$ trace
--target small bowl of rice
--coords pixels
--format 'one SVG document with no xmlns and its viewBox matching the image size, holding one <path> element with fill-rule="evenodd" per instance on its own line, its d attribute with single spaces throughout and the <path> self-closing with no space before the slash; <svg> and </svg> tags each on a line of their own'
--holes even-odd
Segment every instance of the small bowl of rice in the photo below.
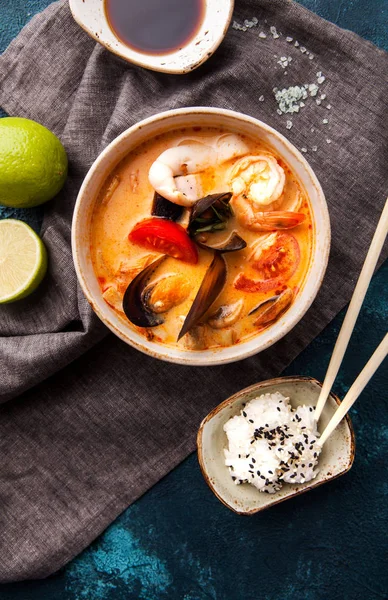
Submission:
<svg viewBox="0 0 388 600">
<path fill-rule="evenodd" d="M 319 442 L 320 432 L 324 429 L 341 401 L 333 393 L 329 396 L 318 424 L 314 421 L 314 410 L 322 386 L 317 380 L 307 377 L 283 377 L 256 384 L 241 391 L 226 400 L 209 413 L 202 422 L 197 437 L 198 456 L 200 467 L 207 484 L 220 501 L 237 514 L 250 515 L 321 485 L 346 473 L 353 464 L 355 448 L 354 430 L 347 414 L 321 449 Z"/>
</svg>

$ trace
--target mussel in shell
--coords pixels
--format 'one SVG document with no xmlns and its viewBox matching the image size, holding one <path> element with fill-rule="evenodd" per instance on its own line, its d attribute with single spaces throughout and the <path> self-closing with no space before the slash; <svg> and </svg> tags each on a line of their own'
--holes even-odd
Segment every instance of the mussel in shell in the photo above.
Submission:
<svg viewBox="0 0 388 600">
<path fill-rule="evenodd" d="M 233 194 L 229 192 L 212 194 L 198 200 L 193 207 L 191 212 L 188 229 L 191 236 L 195 236 L 199 233 L 207 232 L 211 233 L 226 228 L 228 219 L 233 216 L 233 212 L 229 203 Z"/>
<path fill-rule="evenodd" d="M 155 283 L 148 286 L 144 293 L 144 300 L 148 308 L 157 314 L 168 312 L 169 310 L 185 301 L 191 292 L 191 285 L 189 280 L 181 274 L 175 274 L 164 277 Z"/>
<path fill-rule="evenodd" d="M 207 270 L 203 280 L 189 312 L 186 317 L 178 337 L 178 341 L 193 327 L 197 324 L 216 299 L 221 291 L 226 281 L 227 273 L 226 263 L 221 253 L 215 252 L 212 262 Z"/>
<path fill-rule="evenodd" d="M 154 261 L 136 276 L 127 287 L 123 299 L 123 310 L 127 318 L 135 325 L 139 327 L 144 327 L 148 328 L 158 326 L 164 322 L 163 318 L 151 310 L 147 304 L 145 296 L 148 283 L 154 272 L 167 257 L 163 256 Z"/>
<path fill-rule="evenodd" d="M 236 323 L 240 316 L 244 305 L 243 298 L 232 304 L 228 305 L 222 305 L 209 317 L 208 322 L 209 326 L 215 329 L 221 329 L 229 327 Z"/>
<path fill-rule="evenodd" d="M 194 240 L 198 246 L 206 250 L 213 250 L 221 253 L 225 253 L 238 251 L 246 247 L 248 245 L 245 241 L 240 235 L 235 232 L 233 232 L 229 238 L 224 242 L 220 245 L 214 246 L 208 244 L 200 241 L 199 236 L 195 236 Z"/>
<path fill-rule="evenodd" d="M 278 295 L 272 297 L 260 304 L 249 313 L 250 315 L 255 314 L 254 326 L 263 327 L 275 321 L 288 307 L 291 303 L 294 296 L 293 291 L 289 288 L 287 288 Z"/>
</svg>

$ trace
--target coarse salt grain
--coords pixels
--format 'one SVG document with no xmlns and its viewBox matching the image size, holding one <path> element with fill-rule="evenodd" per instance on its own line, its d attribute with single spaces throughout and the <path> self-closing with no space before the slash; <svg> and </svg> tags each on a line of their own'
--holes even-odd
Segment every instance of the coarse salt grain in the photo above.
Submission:
<svg viewBox="0 0 388 600">
<path fill-rule="evenodd" d="M 305 88 L 298 86 L 291 86 L 280 91 L 276 89 L 275 98 L 278 104 L 281 113 L 290 113 L 299 112 L 299 106 L 298 102 L 308 97 Z"/>
<path fill-rule="evenodd" d="M 307 153 L 308 150 L 306 149 L 308 148 L 302 147 L 301 150 L 303 153 Z"/>
<path fill-rule="evenodd" d="M 329 120 L 328 122 L 328 118 L 327 120 L 326 118 L 322 120 L 323 125 L 324 124 L 328 124 Z"/>
<path fill-rule="evenodd" d="M 259 98 L 259 101 L 262 102 L 266 99 L 264 97 L 262 94 Z"/>
<path fill-rule="evenodd" d="M 291 120 L 287 120 L 286 123 L 286 129 L 290 130 L 292 128 L 293 124 Z"/>
<path fill-rule="evenodd" d="M 259 34 L 259 38 L 266 39 L 267 37 L 267 36 L 262 30 Z"/>
<path fill-rule="evenodd" d="M 315 152 L 317 151 L 317 146 L 312 146 L 312 151 Z"/>
<path fill-rule="evenodd" d="M 291 43 L 293 40 L 293 38 L 289 36 L 286 37 L 286 42 Z"/>
<path fill-rule="evenodd" d="M 272 26 L 270 27 L 270 31 L 274 39 L 276 39 L 280 37 L 279 33 L 277 32 L 276 27 Z"/>
</svg>

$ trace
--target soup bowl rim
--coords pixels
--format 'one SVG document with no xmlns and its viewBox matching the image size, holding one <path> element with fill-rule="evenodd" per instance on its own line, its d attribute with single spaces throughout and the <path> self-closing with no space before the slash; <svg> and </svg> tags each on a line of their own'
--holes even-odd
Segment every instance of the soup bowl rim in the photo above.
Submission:
<svg viewBox="0 0 388 600">
<path fill-rule="evenodd" d="M 72 226 L 72 247 L 73 259 L 78 280 L 85 296 L 96 314 L 109 329 L 128 344 L 148 355 L 172 363 L 197 366 L 210 366 L 229 363 L 247 358 L 264 350 L 286 335 L 300 320 L 310 307 L 320 288 L 327 266 L 330 248 L 330 221 L 325 198 L 317 177 L 303 155 L 279 132 L 262 121 L 239 112 L 212 107 L 187 107 L 158 113 L 136 123 L 117 136 L 98 156 L 90 168 L 80 188 L 74 210 Z M 89 229 L 85 224 L 85 206 L 94 205 L 96 194 L 90 195 L 90 189 L 104 170 L 103 180 L 112 172 L 122 158 L 138 144 L 131 147 L 118 159 L 116 154 L 122 146 L 126 146 L 134 135 L 148 130 L 147 140 L 151 137 L 165 121 L 173 123 L 163 131 L 168 131 L 184 126 L 189 127 L 200 123 L 200 117 L 215 116 L 236 122 L 244 122 L 271 135 L 296 158 L 306 176 L 313 183 L 320 205 L 321 223 L 323 239 L 319 254 L 315 249 L 311 261 L 315 260 L 314 269 L 310 266 L 305 278 L 304 287 L 285 316 L 261 333 L 249 337 L 247 341 L 230 346 L 196 351 L 185 350 L 150 341 L 122 321 L 114 310 L 106 302 L 90 289 L 90 280 L 97 281 L 90 256 Z M 315 278 L 312 290 L 307 295 L 303 292 L 313 273 Z M 175 128 L 173 122 L 181 117 L 188 120 L 185 125 L 176 123 Z M 315 208 L 311 205 L 314 220 Z M 110 168 L 105 167 L 107 162 L 111 164 Z M 87 237 L 85 244 L 85 228 Z"/>
</svg>

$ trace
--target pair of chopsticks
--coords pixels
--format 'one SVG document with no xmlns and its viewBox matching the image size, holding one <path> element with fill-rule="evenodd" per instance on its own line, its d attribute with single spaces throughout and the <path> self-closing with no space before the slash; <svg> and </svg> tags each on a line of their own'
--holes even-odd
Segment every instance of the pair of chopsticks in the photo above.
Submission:
<svg viewBox="0 0 388 600">
<path fill-rule="evenodd" d="M 318 421 L 340 367 L 357 319 L 384 243 L 388 230 L 388 197 L 379 221 L 351 300 L 331 358 L 315 411 L 315 419 Z M 364 368 L 356 379 L 338 408 L 327 425 L 318 441 L 322 446 L 357 399 L 388 353 L 388 332 Z"/>
</svg>

